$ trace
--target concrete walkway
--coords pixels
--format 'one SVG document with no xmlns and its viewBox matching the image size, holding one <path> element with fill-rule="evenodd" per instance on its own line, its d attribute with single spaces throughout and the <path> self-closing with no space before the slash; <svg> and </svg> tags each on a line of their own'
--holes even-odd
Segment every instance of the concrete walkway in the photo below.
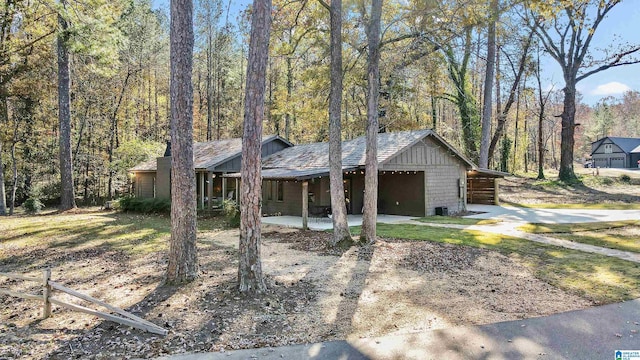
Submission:
<svg viewBox="0 0 640 360">
<path fill-rule="evenodd" d="M 464 326 L 418 333 L 348 341 L 337 341 L 270 348 L 251 349 L 212 353 L 185 354 L 159 358 L 165 360 L 233 360 L 258 359 L 262 360 L 303 359 L 377 359 L 554 359 L 614 359 L 616 350 L 640 350 L 640 299 L 543 317 L 476 326 Z"/>
<path fill-rule="evenodd" d="M 618 258 L 638 263 L 640 263 L 640 254 L 590 245 L 552 237 L 546 235 L 529 233 L 517 230 L 517 227 L 525 223 L 504 221 L 496 224 L 486 225 L 466 225 L 433 223 L 426 223 L 413 220 L 409 220 L 402 223 L 417 225 L 459 229 L 472 230 L 497 234 L 525 239 L 531 241 L 592 253 Z"/>
<path fill-rule="evenodd" d="M 298 216 L 268 216 L 262 218 L 262 223 L 265 224 L 275 225 L 294 228 L 302 228 L 302 217 Z M 308 224 L 309 229 L 314 230 L 328 230 L 333 228 L 333 224 L 331 219 L 327 217 L 309 217 Z M 377 223 L 399 223 L 416 218 L 416 217 L 380 214 L 377 217 Z M 362 215 L 347 215 L 348 226 L 358 226 L 362 225 Z"/>
</svg>

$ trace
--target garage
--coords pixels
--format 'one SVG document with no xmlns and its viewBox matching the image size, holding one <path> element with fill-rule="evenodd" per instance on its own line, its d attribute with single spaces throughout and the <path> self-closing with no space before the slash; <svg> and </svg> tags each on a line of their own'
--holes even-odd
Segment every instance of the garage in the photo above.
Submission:
<svg viewBox="0 0 640 360">
<path fill-rule="evenodd" d="M 595 158 L 594 156 L 593 161 L 593 167 L 598 168 L 604 168 L 608 167 L 607 160 L 607 158 Z"/>
<path fill-rule="evenodd" d="M 625 167 L 624 162 L 624 157 L 612 157 L 611 160 L 611 168 L 623 168 Z"/>
</svg>

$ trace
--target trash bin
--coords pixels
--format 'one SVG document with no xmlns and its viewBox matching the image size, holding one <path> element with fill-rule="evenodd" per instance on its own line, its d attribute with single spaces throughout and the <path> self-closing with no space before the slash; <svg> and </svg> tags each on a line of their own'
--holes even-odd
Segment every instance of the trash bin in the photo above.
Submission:
<svg viewBox="0 0 640 360">
<path fill-rule="evenodd" d="M 436 207 L 435 210 L 435 214 L 439 216 L 448 216 L 448 208 L 446 207 Z"/>
</svg>

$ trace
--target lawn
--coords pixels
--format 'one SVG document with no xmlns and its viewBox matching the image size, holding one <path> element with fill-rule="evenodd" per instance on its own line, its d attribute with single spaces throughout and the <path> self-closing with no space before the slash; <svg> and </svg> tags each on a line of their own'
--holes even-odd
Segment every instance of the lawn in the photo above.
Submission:
<svg viewBox="0 0 640 360">
<path fill-rule="evenodd" d="M 640 253 L 640 221 L 629 220 L 631 221 L 604 222 L 575 224 L 529 224 L 519 227 L 519 230 L 534 233 L 547 233 L 551 234 L 555 237 L 581 243 L 602 247 L 632 252 Z"/>
<path fill-rule="evenodd" d="M 640 264 L 605 256 L 537 243 L 513 237 L 476 231 L 403 224 L 377 224 L 378 235 L 382 237 L 453 244 L 495 250 L 509 257 L 518 259 L 529 267 L 536 277 L 559 288 L 600 303 L 608 303 L 628 300 L 640 297 Z M 352 227 L 352 234 L 360 233 L 360 227 Z"/>
<path fill-rule="evenodd" d="M 545 315 L 640 297 L 640 264 L 481 232 L 413 225 L 377 224 L 381 240 L 374 246 L 355 247 L 343 252 L 328 253 L 321 248 L 329 235 L 325 232 L 301 231 L 271 228 L 263 234 L 262 260 L 269 290 L 262 298 L 244 297 L 237 293 L 238 231 L 225 228 L 222 219 L 198 219 L 198 259 L 201 276 L 192 283 L 178 288 L 163 283 L 170 229 L 169 217 L 81 210 L 71 213 L 8 217 L 0 222 L 0 270 L 38 276 L 42 268 L 51 267 L 55 281 L 125 309 L 170 330 L 164 338 L 118 326 L 85 314 L 56 309 L 49 319 L 39 320 L 40 303 L 0 296 L 0 329 L 8 341 L 0 340 L 0 352 L 26 358 L 83 358 L 93 354 L 97 358 L 144 358 L 191 351 L 204 351 L 315 342 L 340 339 L 383 336 L 462 325 L 491 323 Z M 37 294 L 40 288 L 25 288 L 19 283 L 0 279 L 0 285 Z"/>
</svg>

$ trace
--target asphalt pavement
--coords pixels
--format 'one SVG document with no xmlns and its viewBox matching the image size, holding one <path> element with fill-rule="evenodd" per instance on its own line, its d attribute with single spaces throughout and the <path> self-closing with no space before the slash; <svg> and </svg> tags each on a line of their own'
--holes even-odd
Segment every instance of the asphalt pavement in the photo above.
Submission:
<svg viewBox="0 0 640 360">
<path fill-rule="evenodd" d="M 340 359 L 344 360 L 367 359 L 535 359 L 575 359 L 588 360 L 615 359 L 616 350 L 640 350 L 640 299 L 630 301 L 535 318 L 476 326 L 464 326 L 411 334 L 347 341 L 336 341 L 269 348 L 239 350 L 213 353 L 202 353 L 178 355 L 159 358 L 163 360 L 225 360 L 256 359 L 265 360 L 288 359 Z"/>
</svg>

